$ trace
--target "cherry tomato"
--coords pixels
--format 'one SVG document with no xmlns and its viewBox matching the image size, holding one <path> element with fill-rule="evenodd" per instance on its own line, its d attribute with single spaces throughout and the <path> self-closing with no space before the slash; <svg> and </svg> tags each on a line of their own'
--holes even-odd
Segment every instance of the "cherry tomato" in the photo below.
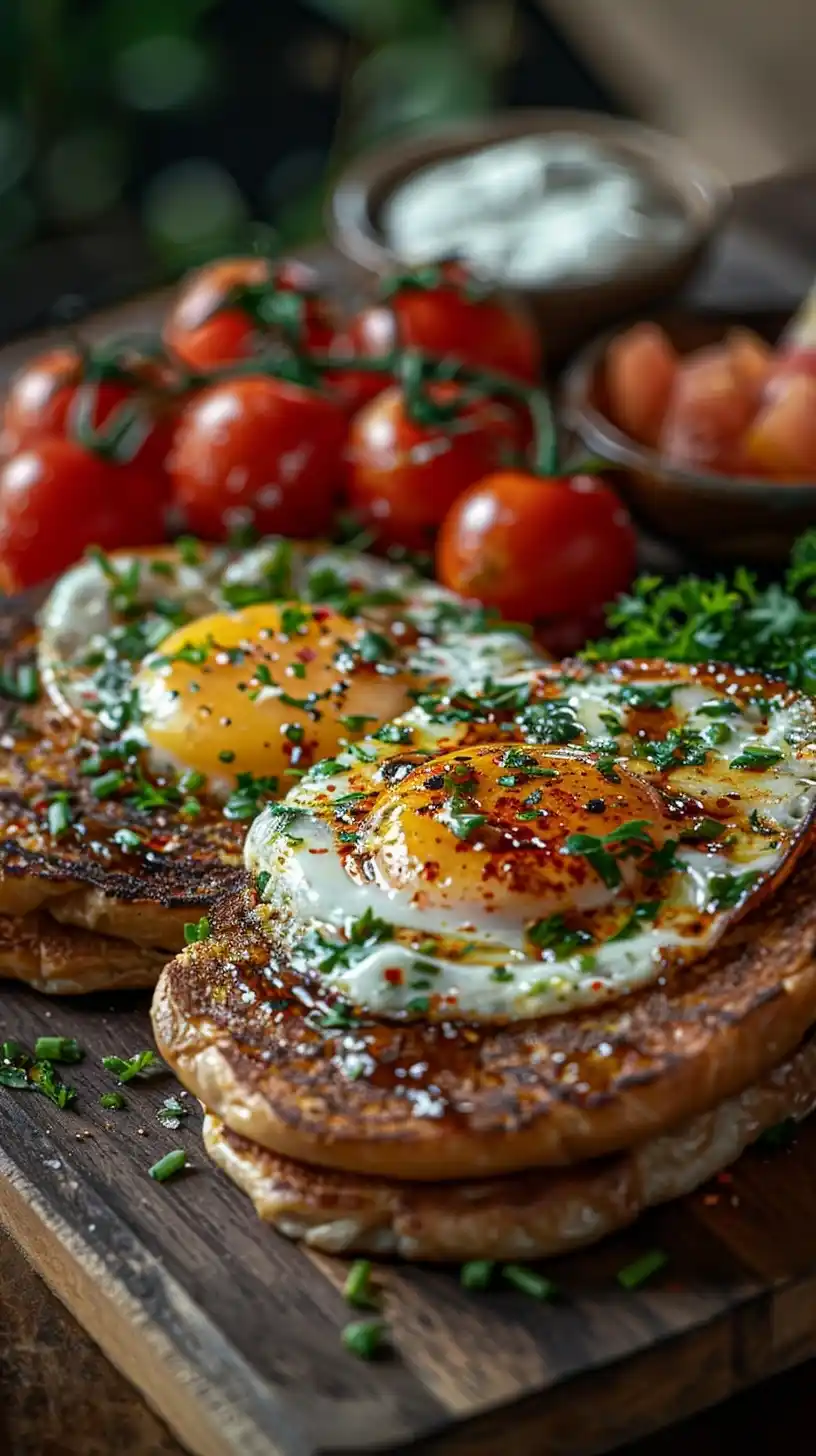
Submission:
<svg viewBox="0 0 816 1456">
<path fill-rule="evenodd" d="M 225 380 L 198 393 L 183 411 L 168 464 L 176 502 L 184 512 L 190 530 L 207 538 L 223 539 L 234 525 L 251 521 L 259 531 L 296 535 L 317 535 L 329 527 L 335 495 L 342 481 L 342 454 L 347 426 L 343 412 L 335 400 L 316 391 L 260 374 Z"/>
<path fill-rule="evenodd" d="M 356 516 L 374 529 L 380 542 L 420 550 L 429 546 L 449 507 L 471 483 L 517 456 L 521 443 L 519 421 L 512 409 L 495 399 L 474 396 L 451 382 L 426 386 L 423 412 L 418 419 L 402 386 L 394 385 L 363 409 L 351 422 L 347 450 L 347 486 L 349 505 Z"/>
<path fill-rule="evenodd" d="M 584 615 L 626 588 L 634 574 L 637 540 L 628 514 L 613 490 L 596 477 L 540 478 L 522 471 L 509 471 L 482 478 L 457 500 L 442 525 L 437 546 L 437 574 L 446 586 L 498 609 L 506 618 L 531 621 L 547 617 Z"/>
<path fill-rule="evenodd" d="M 0 575 L 6 590 L 20 590 L 61 572 L 78 559 L 89 545 L 96 544 L 107 550 L 155 544 L 164 539 L 164 493 L 154 476 L 136 463 L 120 464 L 69 439 L 52 436 L 38 441 L 9 457 L 0 468 Z"/>
<path fill-rule="evenodd" d="M 179 400 L 172 390 L 174 382 L 170 368 L 160 361 L 137 353 L 123 345 L 120 354 L 114 345 L 105 347 L 105 363 L 92 350 L 85 359 L 78 349 L 68 347 L 52 350 L 29 361 L 14 377 L 7 394 L 3 414 L 3 438 L 8 454 L 50 435 L 63 436 L 71 434 L 76 426 L 81 396 L 87 396 L 92 427 L 100 428 L 125 403 L 136 402 L 143 411 L 146 425 L 144 442 L 134 457 L 146 470 L 162 470 L 170 445 Z"/>
<path fill-rule="evenodd" d="M 522 308 L 496 292 L 486 292 L 460 263 L 445 263 L 396 280 L 389 299 L 363 309 L 349 325 L 345 340 L 353 353 L 365 356 L 385 355 L 397 347 L 420 349 L 437 356 L 452 357 L 480 369 L 496 371 L 532 384 L 541 373 L 541 342 L 535 323 Z M 357 376 L 362 390 L 376 391 L 370 376 Z"/>
<path fill-rule="evenodd" d="M 312 270 L 292 259 L 275 264 L 263 257 L 223 259 L 192 274 L 183 285 L 178 298 L 165 323 L 164 340 L 168 350 L 193 371 L 206 372 L 256 354 L 269 338 L 285 338 L 303 348 L 327 350 L 335 335 L 334 322 L 328 303 L 316 292 L 316 278 Z"/>
</svg>

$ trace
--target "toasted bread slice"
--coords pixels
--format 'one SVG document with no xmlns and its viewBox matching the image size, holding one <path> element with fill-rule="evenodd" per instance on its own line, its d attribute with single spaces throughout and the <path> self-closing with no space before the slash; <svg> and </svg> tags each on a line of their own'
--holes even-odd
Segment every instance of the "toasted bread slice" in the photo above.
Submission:
<svg viewBox="0 0 816 1456">
<path fill-rule="evenodd" d="M 410 1260 L 525 1259 L 558 1255 L 592 1243 L 633 1222 L 647 1208 L 687 1194 L 735 1160 L 762 1132 L 788 1118 L 801 1120 L 816 1108 L 816 1037 L 810 1036 L 791 1057 L 752 1087 L 671 1132 L 638 1146 L 632 1152 L 565 1169 L 519 1173 L 507 1178 L 456 1183 L 414 1184 L 313 1168 L 275 1154 L 238 1135 L 210 1113 L 204 1118 L 204 1142 L 211 1159 L 251 1198 L 260 1217 L 286 1236 L 302 1239 L 309 1247 L 333 1254 L 395 1255 Z"/>
<path fill-rule="evenodd" d="M 696 964 L 602 1008 L 499 1027 L 366 1018 L 340 1028 L 321 1025 L 331 1005 L 296 979 L 254 916 L 254 892 L 249 889 L 218 907 L 211 937 L 186 949 L 165 968 L 153 1001 L 153 1025 L 160 1050 L 187 1088 L 234 1131 L 277 1153 L 316 1165 L 389 1178 L 432 1181 L 490 1176 L 530 1168 L 583 1162 L 655 1137 L 742 1092 L 790 1055 L 816 1017 L 816 855 L 811 851 L 777 894 L 732 927 L 716 948 Z"/>
<path fill-rule="evenodd" d="M 73 995 L 105 990 L 139 989 L 154 986 L 164 961 L 162 953 L 123 939 L 56 923 L 46 912 L 34 911 L 21 917 L 0 915 L 0 978 L 17 979 L 44 993 L 56 995 Z"/>
</svg>

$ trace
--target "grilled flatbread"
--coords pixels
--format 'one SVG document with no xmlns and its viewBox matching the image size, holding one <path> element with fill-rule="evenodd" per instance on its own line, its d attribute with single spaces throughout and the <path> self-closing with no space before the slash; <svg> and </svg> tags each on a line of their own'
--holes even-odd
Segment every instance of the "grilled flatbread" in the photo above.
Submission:
<svg viewBox="0 0 816 1456">
<path fill-rule="evenodd" d="M 460 1261 L 475 1258 L 518 1260 L 558 1255 L 594 1242 L 630 1224 L 649 1207 L 687 1194 L 731 1163 L 768 1128 L 788 1118 L 803 1119 L 816 1108 L 816 1038 L 811 1036 L 793 1055 L 754 1086 L 669 1133 L 640 1145 L 631 1152 L 566 1169 L 519 1173 L 507 1178 L 457 1183 L 413 1184 L 310 1167 L 272 1153 L 238 1135 L 210 1113 L 204 1120 L 204 1143 L 211 1158 L 252 1200 L 260 1217 L 285 1235 L 303 1240 L 309 1247 L 332 1254 L 395 1255 L 408 1260 Z"/>
<path fill-rule="evenodd" d="M 775 896 L 733 926 L 715 949 L 695 964 L 603 1008 L 495 1027 L 363 1019 L 352 1027 L 325 1027 L 333 1002 L 314 990 L 315 1001 L 259 926 L 252 889 L 218 907 L 211 938 L 187 948 L 165 968 L 153 1001 L 153 1023 L 159 1049 L 186 1087 L 233 1131 L 280 1155 L 325 1167 L 401 1180 L 436 1181 L 490 1176 L 530 1168 L 579 1163 L 652 1139 L 743 1092 L 791 1054 L 816 1018 L 816 856 L 811 851 Z"/>
</svg>

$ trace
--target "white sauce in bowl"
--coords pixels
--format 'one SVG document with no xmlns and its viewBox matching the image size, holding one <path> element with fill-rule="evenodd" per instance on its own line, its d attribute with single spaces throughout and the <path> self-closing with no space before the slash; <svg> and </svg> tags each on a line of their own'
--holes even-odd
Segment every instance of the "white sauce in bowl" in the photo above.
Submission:
<svg viewBox="0 0 816 1456">
<path fill-rule="evenodd" d="M 689 224 L 683 201 L 655 171 L 594 139 L 568 133 L 525 136 L 421 167 L 397 187 L 382 206 L 381 221 L 386 244 L 405 263 L 415 265 L 457 256 L 487 277 L 522 286 L 589 281 L 606 277 L 650 255 L 656 247 L 669 252 L 680 249 L 687 240 Z"/>
</svg>

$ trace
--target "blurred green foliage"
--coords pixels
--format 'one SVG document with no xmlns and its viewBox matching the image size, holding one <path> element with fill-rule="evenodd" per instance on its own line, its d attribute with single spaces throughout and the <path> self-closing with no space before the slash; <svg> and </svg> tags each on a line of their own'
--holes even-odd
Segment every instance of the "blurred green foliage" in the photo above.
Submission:
<svg viewBox="0 0 816 1456">
<path fill-rule="evenodd" d="M 286 185 L 265 205 L 218 159 L 203 153 L 145 160 L 145 135 L 161 124 L 174 136 L 218 126 L 219 108 L 231 89 L 240 98 L 241 77 L 229 71 L 217 41 L 219 18 L 236 0 L 6 0 L 0 12 L 0 254 L 18 248 L 38 234 L 96 228 L 125 204 L 138 209 L 142 227 L 161 266 L 172 272 L 226 248 L 246 245 L 250 219 L 267 207 L 287 244 L 319 232 L 326 186 L 353 152 L 399 133 L 482 112 L 495 103 L 513 21 L 513 0 L 286 0 L 257 0 L 266 38 L 298 10 L 307 44 L 328 37 L 338 53 L 337 125 L 327 153 L 309 166 L 293 166 Z"/>
</svg>

